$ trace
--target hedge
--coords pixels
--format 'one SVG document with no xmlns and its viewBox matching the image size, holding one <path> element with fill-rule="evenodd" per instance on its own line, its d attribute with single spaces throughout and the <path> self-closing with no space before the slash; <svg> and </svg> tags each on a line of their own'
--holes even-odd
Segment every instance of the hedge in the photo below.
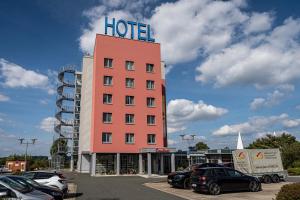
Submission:
<svg viewBox="0 0 300 200">
<path fill-rule="evenodd" d="M 292 183 L 294 184 L 289 184 L 282 186 L 279 192 L 276 196 L 276 200 L 300 200 L 300 183 Z"/>
</svg>

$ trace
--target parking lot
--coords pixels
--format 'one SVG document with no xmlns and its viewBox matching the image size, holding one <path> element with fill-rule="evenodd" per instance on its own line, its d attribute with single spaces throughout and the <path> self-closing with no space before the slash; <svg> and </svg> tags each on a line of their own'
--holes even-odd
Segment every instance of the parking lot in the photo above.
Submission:
<svg viewBox="0 0 300 200">
<path fill-rule="evenodd" d="M 158 183 L 145 183 L 144 185 L 150 188 L 156 189 L 182 198 L 184 199 L 195 200 L 219 199 L 226 200 L 239 200 L 237 199 L 251 200 L 255 199 L 256 200 L 272 200 L 284 184 L 288 184 L 290 182 L 283 182 L 275 184 L 262 184 L 262 191 L 254 193 L 252 192 L 243 192 L 227 193 L 215 196 L 204 194 L 197 193 L 192 190 L 173 188 L 167 183 L 165 182 L 162 182 Z"/>
<path fill-rule="evenodd" d="M 172 188 L 167 183 L 165 178 L 144 178 L 137 176 L 123 176 L 101 177 L 92 177 L 87 174 L 69 173 L 67 175 L 72 186 L 71 194 L 67 198 L 71 200 L 73 199 L 106 200 L 136 200 L 181 200 L 185 199 L 198 200 L 215 199 L 230 200 L 246 199 L 257 200 L 272 200 L 281 187 L 281 186 L 290 182 L 300 182 L 300 177 L 292 177 L 288 178 L 288 182 L 285 182 L 277 184 L 262 184 L 263 191 L 255 193 L 248 192 L 228 193 L 214 196 L 196 193 L 191 190 L 178 189 Z"/>
</svg>

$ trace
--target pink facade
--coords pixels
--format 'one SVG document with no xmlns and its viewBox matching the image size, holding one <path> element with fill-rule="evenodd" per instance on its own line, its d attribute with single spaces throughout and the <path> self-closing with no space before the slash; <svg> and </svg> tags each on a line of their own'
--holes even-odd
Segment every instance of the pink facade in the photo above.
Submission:
<svg viewBox="0 0 300 200">
<path fill-rule="evenodd" d="M 92 105 L 91 148 L 91 153 L 138 153 L 143 148 L 161 148 L 166 147 L 165 116 L 165 93 L 164 89 L 165 81 L 162 75 L 161 66 L 160 44 L 107 36 L 98 34 L 95 41 L 93 73 L 93 84 Z M 102 143 L 102 132 L 108 132 L 112 134 L 112 138 L 111 143 Z M 134 133 L 134 144 L 129 144 L 125 143 L 125 133 Z M 111 123 L 103 123 L 103 112 L 112 113 L 112 119 Z M 103 104 L 103 94 L 112 94 L 112 104 Z M 125 114 L 134 114 L 134 124 L 125 124 Z M 125 83 L 125 78 L 134 78 L 134 88 L 126 88 Z M 134 105 L 125 105 L 125 95 L 134 96 Z M 125 61 L 134 61 L 134 70 L 130 71 L 125 68 Z M 112 58 L 112 68 L 104 68 L 104 58 Z M 104 86 L 104 76 L 112 76 L 112 86 Z M 155 115 L 155 125 L 147 125 L 147 115 Z M 147 97 L 155 98 L 155 107 L 147 107 Z M 155 134 L 155 144 L 148 144 L 147 137 L 148 134 Z M 147 89 L 146 84 L 147 79 L 154 81 L 154 89 Z M 153 72 L 146 72 L 146 64 L 153 64 L 154 68 Z"/>
</svg>

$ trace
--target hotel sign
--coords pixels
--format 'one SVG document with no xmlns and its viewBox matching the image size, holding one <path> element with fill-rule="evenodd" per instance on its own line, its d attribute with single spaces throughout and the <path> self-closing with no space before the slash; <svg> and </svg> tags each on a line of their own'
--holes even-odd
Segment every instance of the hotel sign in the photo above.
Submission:
<svg viewBox="0 0 300 200">
<path fill-rule="evenodd" d="M 108 35 L 108 30 L 111 29 L 112 36 L 126 37 L 129 32 L 130 32 L 130 39 L 134 39 L 136 36 L 138 40 L 150 42 L 155 42 L 155 39 L 151 37 L 151 26 L 146 24 L 132 21 L 126 21 L 121 19 L 119 20 L 115 20 L 117 19 L 113 18 L 109 21 L 108 17 L 105 17 L 105 34 Z M 135 32 L 137 29 L 137 33 Z"/>
</svg>

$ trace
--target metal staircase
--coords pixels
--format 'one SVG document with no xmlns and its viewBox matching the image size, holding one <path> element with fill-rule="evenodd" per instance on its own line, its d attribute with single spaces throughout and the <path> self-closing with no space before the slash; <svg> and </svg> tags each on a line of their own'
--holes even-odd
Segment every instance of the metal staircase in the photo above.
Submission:
<svg viewBox="0 0 300 200">
<path fill-rule="evenodd" d="M 67 142 L 72 139 L 71 149 L 73 146 L 73 128 L 74 122 L 73 118 L 74 110 L 74 102 L 75 74 L 76 71 L 74 66 L 67 66 L 62 68 L 58 73 L 58 78 L 59 82 L 57 88 L 57 92 L 56 105 L 57 107 L 55 115 L 57 122 L 54 127 L 55 132 L 58 134 L 58 140 L 63 140 Z M 56 162 L 51 165 L 55 168 L 60 168 L 64 167 L 64 163 L 67 153 L 70 153 L 72 158 L 72 148 L 70 152 L 67 144 L 66 147 L 61 147 L 58 145 L 57 153 L 51 158 Z M 67 115 L 71 115 L 68 118 Z"/>
</svg>

